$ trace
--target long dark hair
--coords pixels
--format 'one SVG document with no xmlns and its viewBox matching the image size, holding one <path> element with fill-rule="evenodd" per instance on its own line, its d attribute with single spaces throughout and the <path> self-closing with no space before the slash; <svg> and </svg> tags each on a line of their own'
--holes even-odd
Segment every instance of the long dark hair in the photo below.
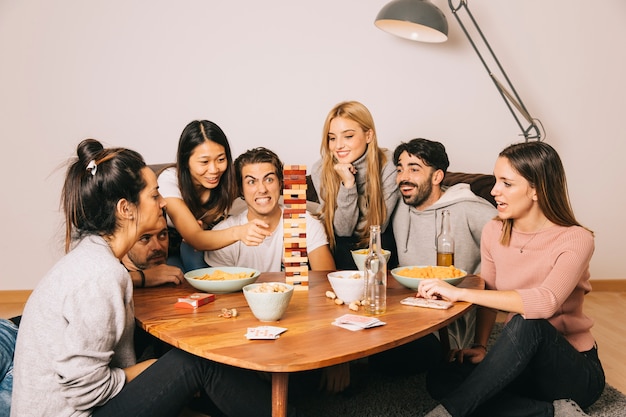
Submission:
<svg viewBox="0 0 626 417">
<path fill-rule="evenodd" d="M 184 201 L 196 218 L 202 217 L 206 224 L 211 224 L 228 212 L 237 196 L 237 188 L 232 167 L 233 161 L 230 147 L 227 137 L 218 125 L 208 120 L 196 120 L 189 123 L 182 132 L 178 146 L 176 166 L 180 190 Z M 228 165 L 226 170 L 223 174 L 217 187 L 211 191 L 208 201 L 203 204 L 193 184 L 189 166 L 189 160 L 196 147 L 207 141 L 216 143 L 224 147 Z"/>
<path fill-rule="evenodd" d="M 66 225 L 65 252 L 69 251 L 72 240 L 91 234 L 102 235 L 109 235 L 114 233 L 118 226 L 116 215 L 116 207 L 119 200 L 124 199 L 138 205 L 140 192 L 145 188 L 146 184 L 142 176 L 141 170 L 146 166 L 144 159 L 139 153 L 125 148 L 111 148 L 105 149 L 101 143 L 94 139 L 85 139 L 77 146 L 77 158 L 71 161 L 67 171 L 61 198 L 65 216 Z"/>
<path fill-rule="evenodd" d="M 554 224 L 567 227 L 572 226 L 582 226 L 576 219 L 570 202 L 564 168 L 561 160 L 555 149 L 545 142 L 533 141 L 513 144 L 501 151 L 499 156 L 507 159 L 513 169 L 529 182 L 530 186 L 534 188 L 537 194 L 537 202 L 541 210 L 548 220 Z M 514 219 L 505 219 L 501 239 L 502 244 L 508 245 L 513 225 Z"/>
</svg>

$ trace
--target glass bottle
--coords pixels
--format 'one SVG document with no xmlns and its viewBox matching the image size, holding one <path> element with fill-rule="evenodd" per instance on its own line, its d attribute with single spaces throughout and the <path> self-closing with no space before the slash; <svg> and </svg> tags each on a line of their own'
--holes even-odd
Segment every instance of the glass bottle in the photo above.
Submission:
<svg viewBox="0 0 626 417">
<path fill-rule="evenodd" d="M 376 315 L 384 313 L 386 309 L 387 271 L 387 264 L 386 260 L 382 254 L 381 241 L 381 229 L 379 225 L 372 225 L 370 228 L 370 239 L 368 255 L 365 261 L 365 309 L 366 313 Z"/>
<path fill-rule="evenodd" d="M 454 238 L 451 231 L 450 214 L 449 210 L 443 210 L 442 215 L 441 230 L 437 238 L 437 266 L 449 266 L 454 265 L 454 259 L 455 245 Z"/>
</svg>

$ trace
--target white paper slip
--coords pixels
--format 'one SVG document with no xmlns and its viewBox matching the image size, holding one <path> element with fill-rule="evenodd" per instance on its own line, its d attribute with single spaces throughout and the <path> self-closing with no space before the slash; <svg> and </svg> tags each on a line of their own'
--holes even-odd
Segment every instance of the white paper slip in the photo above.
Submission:
<svg viewBox="0 0 626 417">
<path fill-rule="evenodd" d="M 453 306 L 453 303 L 448 301 L 435 299 L 428 299 L 417 297 L 408 297 L 402 300 L 401 299 L 401 304 L 422 307 L 438 309 L 448 309 Z"/>
<path fill-rule="evenodd" d="M 332 324 L 339 327 L 354 331 L 369 328 L 385 325 L 386 323 L 374 317 L 369 317 L 356 315 L 352 314 L 346 314 L 342 316 L 337 318 Z"/>
<path fill-rule="evenodd" d="M 248 328 L 246 335 L 245 335 L 247 339 L 259 339 L 270 340 L 279 338 L 281 333 L 286 332 L 287 328 L 278 327 L 274 326 L 260 326 L 253 328 Z"/>
</svg>

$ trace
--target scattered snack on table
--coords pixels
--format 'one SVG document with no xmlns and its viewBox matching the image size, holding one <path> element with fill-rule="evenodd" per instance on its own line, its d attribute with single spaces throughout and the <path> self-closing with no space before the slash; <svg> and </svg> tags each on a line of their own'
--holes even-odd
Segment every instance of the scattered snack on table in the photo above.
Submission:
<svg viewBox="0 0 626 417">
<path fill-rule="evenodd" d="M 397 275 L 410 278 L 419 278 L 423 279 L 432 278 L 444 279 L 451 278 L 456 278 L 464 276 L 465 272 L 453 266 L 427 266 L 423 267 L 407 267 L 396 272 Z"/>
<path fill-rule="evenodd" d="M 337 298 L 336 294 L 334 292 L 330 291 L 326 291 L 326 297 L 332 299 L 333 299 Z"/>
<path fill-rule="evenodd" d="M 193 278 L 200 280 L 228 280 L 246 278 L 253 276 L 255 272 L 247 272 L 229 273 L 221 270 L 217 270 L 210 274 L 205 274 L 201 276 L 195 277 Z"/>
<path fill-rule="evenodd" d="M 232 309 L 222 308 L 221 312 L 222 313 L 217 316 L 220 317 L 227 318 L 236 317 L 238 316 L 238 312 L 237 309 Z"/>
</svg>

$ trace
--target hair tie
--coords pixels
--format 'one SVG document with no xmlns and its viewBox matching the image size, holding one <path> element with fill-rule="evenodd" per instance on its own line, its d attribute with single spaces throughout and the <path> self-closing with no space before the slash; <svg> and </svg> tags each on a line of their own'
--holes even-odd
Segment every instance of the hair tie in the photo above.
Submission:
<svg viewBox="0 0 626 417">
<path fill-rule="evenodd" d="M 95 161 L 96 160 L 91 160 L 88 164 L 86 168 L 91 174 L 94 177 L 97 171 L 97 165 Z"/>
</svg>

